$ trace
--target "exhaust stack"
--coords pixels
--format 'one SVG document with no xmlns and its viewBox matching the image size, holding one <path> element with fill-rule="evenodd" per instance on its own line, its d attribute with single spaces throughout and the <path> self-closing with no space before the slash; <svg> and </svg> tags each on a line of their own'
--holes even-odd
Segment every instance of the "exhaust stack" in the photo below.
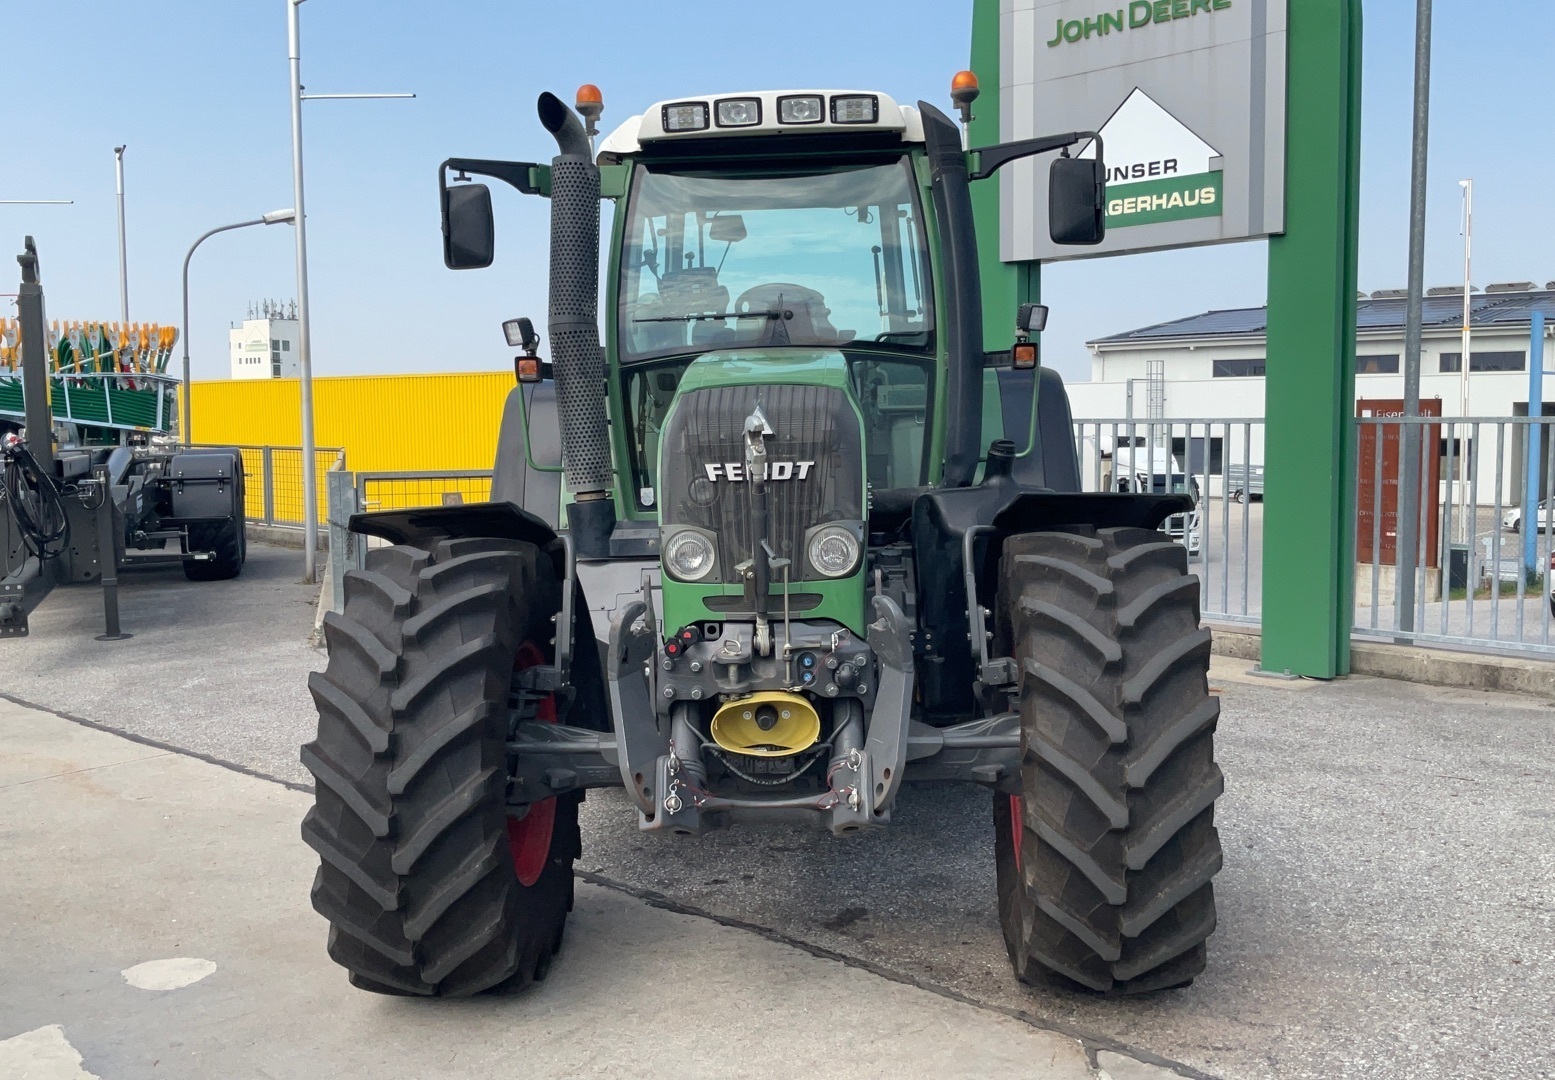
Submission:
<svg viewBox="0 0 1555 1080">
<path fill-rule="evenodd" d="M 552 160 L 551 237 L 548 325 L 557 392 L 566 485 L 576 500 L 569 509 L 569 525 L 579 557 L 608 557 L 609 537 L 616 521 L 612 495 L 613 473 L 606 421 L 604 357 L 598 334 L 600 217 L 600 173 L 594 162 L 590 142 L 577 115 L 555 95 L 544 92 L 537 103 L 540 122 L 557 140 L 559 154 Z"/>
</svg>

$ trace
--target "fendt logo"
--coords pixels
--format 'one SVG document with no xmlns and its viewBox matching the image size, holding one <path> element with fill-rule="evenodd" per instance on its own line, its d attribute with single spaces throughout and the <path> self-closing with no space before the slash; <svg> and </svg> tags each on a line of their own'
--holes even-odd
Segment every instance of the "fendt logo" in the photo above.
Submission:
<svg viewBox="0 0 1555 1080">
<path fill-rule="evenodd" d="M 774 481 L 795 479 L 804 481 L 815 463 L 812 459 L 807 461 L 775 461 L 767 463 L 765 479 Z M 714 481 L 724 479 L 735 481 L 743 481 L 747 479 L 745 466 L 739 462 L 717 463 L 704 463 L 707 480 Z"/>
</svg>

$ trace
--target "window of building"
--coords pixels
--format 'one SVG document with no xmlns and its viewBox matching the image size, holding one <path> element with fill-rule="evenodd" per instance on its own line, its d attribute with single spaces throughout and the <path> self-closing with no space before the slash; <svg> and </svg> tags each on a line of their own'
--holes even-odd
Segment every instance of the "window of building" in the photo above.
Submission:
<svg viewBox="0 0 1555 1080">
<path fill-rule="evenodd" d="M 1524 351 L 1494 351 L 1471 353 L 1470 372 L 1512 372 L 1525 370 L 1527 357 Z M 1461 352 L 1448 353 L 1444 352 L 1439 355 L 1439 371 L 1443 373 L 1461 373 Z"/>
<path fill-rule="evenodd" d="M 1266 374 L 1266 359 L 1231 359 L 1229 360 L 1217 360 L 1213 362 L 1212 377 L 1260 377 Z"/>
<path fill-rule="evenodd" d="M 281 347 L 282 351 L 290 351 L 290 339 L 282 339 L 281 343 Z"/>
<path fill-rule="evenodd" d="M 278 352 L 281 347 L 281 343 L 279 339 L 271 339 L 271 346 L 272 352 Z"/>
<path fill-rule="evenodd" d="M 1400 371 L 1399 355 L 1358 355 L 1356 359 L 1356 374 L 1396 374 Z"/>
</svg>

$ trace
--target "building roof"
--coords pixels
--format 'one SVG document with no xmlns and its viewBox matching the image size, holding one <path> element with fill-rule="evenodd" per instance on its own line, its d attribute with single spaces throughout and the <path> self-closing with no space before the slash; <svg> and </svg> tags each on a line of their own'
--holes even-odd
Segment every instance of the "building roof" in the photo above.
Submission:
<svg viewBox="0 0 1555 1080">
<path fill-rule="evenodd" d="M 1092 340 L 1089 345 L 1114 345 L 1184 339 L 1260 336 L 1266 332 L 1267 307 L 1216 310 Z M 1547 289 L 1524 292 L 1491 292 L 1471 295 L 1471 327 L 1503 328 L 1530 324 L 1532 311 L 1541 310 L 1547 319 L 1555 324 L 1555 291 Z M 1400 296 L 1358 300 L 1357 329 L 1363 331 L 1404 330 L 1406 300 Z M 1423 301 L 1423 328 L 1452 328 L 1461 324 L 1463 303 L 1460 295 L 1426 296 Z"/>
</svg>

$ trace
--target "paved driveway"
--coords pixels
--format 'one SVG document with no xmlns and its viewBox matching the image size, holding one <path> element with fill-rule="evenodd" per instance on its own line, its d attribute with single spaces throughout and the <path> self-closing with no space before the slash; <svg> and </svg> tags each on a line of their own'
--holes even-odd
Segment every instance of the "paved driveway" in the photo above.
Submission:
<svg viewBox="0 0 1555 1080">
<path fill-rule="evenodd" d="M 1218 815 L 1227 864 L 1217 883 L 1221 926 L 1210 944 L 1210 971 L 1191 988 L 1134 1002 L 1030 990 L 1011 979 L 994 915 L 989 797 L 978 789 L 936 786 L 907 791 L 889 831 L 843 840 L 803 831 L 741 829 L 696 840 L 639 833 L 622 800 L 611 792 L 592 795 L 586 805 L 584 869 L 601 881 L 746 924 L 1069 1030 L 1090 1034 L 1226 1077 L 1555 1077 L 1555 811 L 1555 712 L 1544 702 L 1355 678 L 1332 684 L 1257 682 L 1219 661 L 1212 681 L 1225 700 L 1217 751 L 1229 782 Z M 293 581 L 297 554 L 255 547 L 250 573 L 235 583 L 150 590 L 150 578 L 132 582 L 125 592 L 125 622 L 138 637 L 114 646 L 95 642 L 95 593 L 59 592 L 35 618 L 33 639 L 5 643 L 0 688 L 14 696 L 217 757 L 297 784 L 308 780 L 295 755 L 314 723 L 302 680 L 323 658 L 305 646 L 313 596 Z"/>
</svg>

